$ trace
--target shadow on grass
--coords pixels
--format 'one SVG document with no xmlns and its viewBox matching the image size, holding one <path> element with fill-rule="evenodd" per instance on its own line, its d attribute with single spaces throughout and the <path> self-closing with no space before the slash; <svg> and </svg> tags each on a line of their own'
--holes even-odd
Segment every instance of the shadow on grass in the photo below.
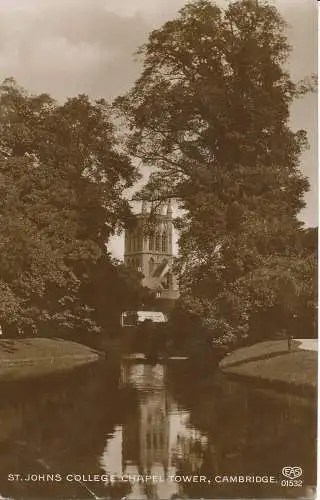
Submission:
<svg viewBox="0 0 320 500">
<path fill-rule="evenodd" d="M 298 351 L 296 350 L 289 351 L 287 350 L 282 350 L 280 351 L 268 353 L 262 355 L 250 357 L 236 361 L 232 362 L 232 363 L 227 362 L 226 361 L 222 368 L 226 368 L 239 366 L 252 362 L 269 359 L 273 358 L 287 354 L 288 355 Z"/>
<path fill-rule="evenodd" d="M 261 352 L 260 354 L 252 355 L 251 356 L 249 351 L 247 356 L 237 360 L 233 361 L 228 360 L 231 359 L 227 357 L 223 359 L 222 368 L 225 368 L 241 366 L 245 364 L 253 362 L 266 360 L 274 358 L 285 355 L 289 355 L 298 352 L 305 352 L 305 349 L 301 349 L 301 342 L 296 340 L 292 339 L 291 343 L 290 348 L 283 345 L 281 349 L 271 351 L 267 352 Z"/>
<path fill-rule="evenodd" d="M 0 341 L 0 353 L 5 353 L 9 354 L 13 353 L 17 351 L 21 348 L 21 342 L 18 343 L 14 340 L 5 340 L 5 339 Z M 30 345 L 28 341 L 26 341 L 25 340 L 24 345 Z"/>
</svg>

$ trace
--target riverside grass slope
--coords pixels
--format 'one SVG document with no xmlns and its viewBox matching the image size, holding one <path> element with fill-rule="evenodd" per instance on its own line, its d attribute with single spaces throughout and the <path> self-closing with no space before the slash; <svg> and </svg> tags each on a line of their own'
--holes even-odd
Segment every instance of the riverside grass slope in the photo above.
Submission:
<svg viewBox="0 0 320 500">
<path fill-rule="evenodd" d="M 292 339 L 289 351 L 288 340 L 279 340 L 262 342 L 254 345 L 236 350 L 228 356 L 222 359 L 219 365 L 222 372 L 235 378 L 267 385 L 272 386 L 277 389 L 291 390 L 306 395 L 315 395 L 317 389 L 318 351 L 318 341 L 315 339 Z"/>
<path fill-rule="evenodd" d="M 18 379 L 39 376 L 71 369 L 77 366 L 98 361 L 103 355 L 95 350 L 78 343 L 61 339 L 34 338 L 30 339 L 6 339 L 0 340 L 0 381 Z"/>
</svg>

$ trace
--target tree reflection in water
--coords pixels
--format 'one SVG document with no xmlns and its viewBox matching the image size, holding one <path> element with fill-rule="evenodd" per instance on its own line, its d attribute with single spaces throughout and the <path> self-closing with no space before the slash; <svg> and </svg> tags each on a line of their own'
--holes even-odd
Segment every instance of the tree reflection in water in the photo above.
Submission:
<svg viewBox="0 0 320 500">
<path fill-rule="evenodd" d="M 244 485 L 172 481 L 169 476 L 201 475 L 211 478 L 217 475 L 254 474 L 274 475 L 281 479 L 281 469 L 286 465 L 302 466 L 304 486 L 315 485 L 316 408 L 313 399 L 253 389 L 215 377 L 205 379 L 186 369 L 180 369 L 178 364 L 171 366 L 123 363 L 119 382 L 119 370 L 109 368 L 107 364 L 99 364 L 79 369 L 71 373 L 34 381 L 0 385 L 1 408 L 0 413 L 0 494 L 5 497 L 28 499 L 43 498 L 125 498 L 134 500 L 160 498 L 251 498 L 302 497 L 306 489 L 285 490 L 278 485 Z M 81 484 L 66 482 L 65 477 L 68 473 L 90 475 L 123 474 L 140 475 L 153 474 L 163 479 L 158 484 L 132 483 L 119 480 L 108 485 L 103 482 L 85 482 Z M 8 482 L 8 473 L 22 474 L 61 474 L 64 480 L 52 482 Z"/>
<path fill-rule="evenodd" d="M 281 474 L 282 468 L 287 465 L 297 465 L 303 469 L 303 488 L 286 488 L 276 485 L 269 487 L 264 484 L 240 486 L 224 484 L 216 485 L 214 496 L 210 486 L 203 486 L 202 498 L 285 498 L 314 498 L 314 486 L 316 482 L 316 398 L 278 392 L 230 381 L 217 375 L 215 379 L 203 379 L 192 376 L 186 372 L 172 371 L 169 378 L 169 389 L 179 404 L 190 411 L 189 425 L 203 432 L 208 438 L 208 446 L 204 447 L 199 443 L 195 443 L 180 455 L 180 474 L 193 470 L 192 464 L 192 455 L 196 453 L 201 456 L 201 465 L 197 472 L 202 474 L 233 475 L 237 474 L 250 475 L 259 475 L 263 474 L 276 476 L 279 481 L 284 478 Z M 196 484 L 188 484 L 183 489 L 191 499 L 200 492 Z"/>
<path fill-rule="evenodd" d="M 135 403 L 132 394 L 124 394 L 118 390 L 118 372 L 107 370 L 105 365 L 98 364 L 76 370 L 72 373 L 25 382 L 8 383 L 0 385 L 0 395 L 2 403 L 0 413 L 0 494 L 5 497 L 18 498 L 93 498 L 93 494 L 104 497 L 119 498 L 128 493 L 130 489 L 129 485 L 124 483 L 109 485 L 101 483 L 80 484 L 64 480 L 68 473 L 85 474 L 102 474 L 99 459 L 105 444 L 105 436 L 111 435 L 116 425 Z M 61 474 L 63 481 L 39 481 L 34 482 L 18 481 L 12 482 L 8 481 L 8 473 L 22 474 L 25 478 L 28 474 Z"/>
</svg>

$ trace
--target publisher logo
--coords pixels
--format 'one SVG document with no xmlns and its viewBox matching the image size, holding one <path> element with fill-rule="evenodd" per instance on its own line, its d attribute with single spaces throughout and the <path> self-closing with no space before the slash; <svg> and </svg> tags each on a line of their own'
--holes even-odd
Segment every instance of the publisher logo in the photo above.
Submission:
<svg viewBox="0 0 320 500">
<path fill-rule="evenodd" d="M 301 467 L 295 466 L 284 466 L 282 470 L 282 475 L 291 480 L 299 478 L 302 474 L 303 472 Z"/>
</svg>

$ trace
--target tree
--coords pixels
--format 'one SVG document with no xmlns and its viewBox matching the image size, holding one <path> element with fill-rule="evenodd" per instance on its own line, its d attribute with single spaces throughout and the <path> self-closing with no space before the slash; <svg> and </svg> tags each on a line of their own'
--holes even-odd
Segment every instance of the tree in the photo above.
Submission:
<svg viewBox="0 0 320 500">
<path fill-rule="evenodd" d="M 107 103 L 102 100 L 93 103 L 84 95 L 69 99 L 62 105 L 57 104 L 49 95 L 29 95 L 11 80 L 6 80 L 0 87 L 0 181 L 1 198 L 0 205 L 0 239 L 1 243 L 0 266 L 0 292 L 1 296 L 0 323 L 7 328 L 37 330 L 55 335 L 62 330 L 82 327 L 88 330 L 98 328 L 84 292 L 86 284 L 96 272 L 96 268 L 107 253 L 106 243 L 111 235 L 125 224 L 131 213 L 128 203 L 122 195 L 124 189 L 131 186 L 137 177 L 137 172 L 126 155 L 121 152 L 116 140 Z"/>
<path fill-rule="evenodd" d="M 224 10 L 206 0 L 200 0 L 189 4 L 181 10 L 178 17 L 150 34 L 148 42 L 139 51 L 144 59 L 142 74 L 130 91 L 114 103 L 127 120 L 130 131 L 127 143 L 130 153 L 157 167 L 142 195 L 160 198 L 177 197 L 184 214 L 177 223 L 180 233 L 180 286 L 185 309 L 214 324 L 217 329 L 235 335 L 246 335 L 250 329 L 250 310 L 230 310 L 230 297 L 241 283 L 273 259 L 288 259 L 290 269 L 294 270 L 294 262 L 301 255 L 297 241 L 302 225 L 296 218 L 304 204 L 303 196 L 308 188 L 308 182 L 299 169 L 300 154 L 307 145 L 305 130 L 291 131 L 288 122 L 291 102 L 312 88 L 312 83 L 294 83 L 284 67 L 289 52 L 284 23 L 276 8 L 263 1 L 241 0 L 233 2 Z"/>
<path fill-rule="evenodd" d="M 101 256 L 97 264 L 94 268 L 91 278 L 86 284 L 84 291 L 86 302 L 93 308 L 96 313 L 96 319 L 103 329 L 109 332 L 117 334 L 119 329 L 121 312 L 132 309 L 138 309 L 143 305 L 151 304 L 152 297 L 148 289 L 141 285 L 141 281 L 142 275 L 136 270 L 127 266 L 121 262 L 114 259 L 108 254 Z"/>
</svg>

